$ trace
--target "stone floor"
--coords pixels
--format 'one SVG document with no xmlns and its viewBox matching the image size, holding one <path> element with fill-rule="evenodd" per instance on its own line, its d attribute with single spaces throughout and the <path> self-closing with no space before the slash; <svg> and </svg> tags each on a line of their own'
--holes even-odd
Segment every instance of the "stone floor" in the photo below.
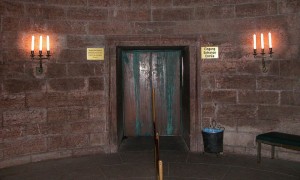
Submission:
<svg viewBox="0 0 300 180">
<path fill-rule="evenodd" d="M 114 179 L 133 180 L 137 179 L 144 180 L 149 179 L 154 179 L 155 175 L 153 159 L 153 151 L 150 147 L 150 141 L 144 139 L 132 140 L 129 138 L 121 145 L 119 153 L 111 154 L 102 154 L 73 158 L 69 158 L 39 162 L 18 166 L 8 168 L 0 169 L 0 179 L 3 180 L 58 180 L 78 179 L 82 180 L 89 179 Z M 191 153 L 187 151 L 184 145 L 177 146 L 181 143 L 178 139 L 172 140 L 168 139 L 161 140 L 161 158 L 164 164 L 164 180 L 186 180 L 207 179 L 233 180 L 237 179 L 246 180 L 300 180 L 300 162 L 285 161 L 276 159 L 262 158 L 262 164 L 256 164 L 256 157 L 252 156 L 244 156 L 224 153 L 223 155 L 217 156 L 214 154 Z"/>
</svg>

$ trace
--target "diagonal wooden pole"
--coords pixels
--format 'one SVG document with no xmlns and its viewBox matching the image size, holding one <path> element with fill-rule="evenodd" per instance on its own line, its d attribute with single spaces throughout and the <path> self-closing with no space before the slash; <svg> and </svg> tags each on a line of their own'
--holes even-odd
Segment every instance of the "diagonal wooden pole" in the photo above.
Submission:
<svg viewBox="0 0 300 180">
<path fill-rule="evenodd" d="M 157 142 L 156 127 L 156 122 L 155 115 L 156 117 L 155 110 L 155 90 L 156 89 L 152 88 L 152 116 L 153 130 L 154 146 L 155 146 L 154 149 L 154 161 L 156 174 L 158 177 L 158 170 L 157 172 L 158 168 L 157 162 L 158 156 Z"/>
<path fill-rule="evenodd" d="M 153 128 L 153 134 L 155 137 L 156 131 L 156 119 L 155 104 L 155 90 L 153 87 L 152 92 L 152 114 Z"/>
<path fill-rule="evenodd" d="M 155 146 L 154 151 L 154 160 L 155 168 L 157 179 L 158 180 L 163 180 L 163 171 L 162 162 L 159 158 L 159 134 L 156 129 L 156 120 L 155 103 L 155 90 L 153 87 L 152 92 L 152 112 L 153 130 L 154 142 Z"/>
</svg>

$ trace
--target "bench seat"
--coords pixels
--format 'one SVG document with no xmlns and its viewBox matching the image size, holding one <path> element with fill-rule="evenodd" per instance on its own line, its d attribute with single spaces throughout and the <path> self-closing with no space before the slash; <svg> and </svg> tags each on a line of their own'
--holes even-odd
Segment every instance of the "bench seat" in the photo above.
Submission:
<svg viewBox="0 0 300 180">
<path fill-rule="evenodd" d="M 277 132 L 269 132 L 267 133 L 261 134 L 256 136 L 257 148 L 257 161 L 260 162 L 261 160 L 261 143 L 267 144 L 272 146 L 272 149 L 271 154 L 273 160 L 274 156 L 275 146 L 277 146 L 292 149 L 296 150 L 300 150 L 300 136 L 296 135 L 289 134 L 285 133 Z"/>
</svg>

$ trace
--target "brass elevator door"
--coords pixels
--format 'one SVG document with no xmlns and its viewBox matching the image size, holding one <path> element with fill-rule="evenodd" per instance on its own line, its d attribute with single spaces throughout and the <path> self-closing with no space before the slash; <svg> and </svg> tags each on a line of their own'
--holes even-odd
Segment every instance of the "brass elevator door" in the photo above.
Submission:
<svg viewBox="0 0 300 180">
<path fill-rule="evenodd" d="M 152 124 L 152 86 L 156 92 L 155 96 L 156 102 L 156 113 L 157 129 L 160 135 L 176 136 L 181 134 L 181 86 L 181 50 L 123 50 L 121 54 L 122 58 L 122 70 L 123 112 L 124 134 L 126 136 L 148 136 L 153 135 Z"/>
</svg>

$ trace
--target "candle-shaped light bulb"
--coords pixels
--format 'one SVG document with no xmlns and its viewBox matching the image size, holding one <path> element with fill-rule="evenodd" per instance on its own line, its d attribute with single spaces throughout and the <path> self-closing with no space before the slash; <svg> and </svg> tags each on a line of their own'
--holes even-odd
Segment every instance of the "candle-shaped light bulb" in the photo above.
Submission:
<svg viewBox="0 0 300 180">
<path fill-rule="evenodd" d="M 47 51 L 50 51 L 50 45 L 49 36 L 47 36 Z"/>
<path fill-rule="evenodd" d="M 261 35 L 261 49 L 264 49 L 264 38 L 262 32 Z"/>
<path fill-rule="evenodd" d="M 254 34 L 253 37 L 253 48 L 255 51 L 256 47 L 256 34 Z"/>
<path fill-rule="evenodd" d="M 31 51 L 34 51 L 34 44 L 35 38 L 36 37 L 32 36 L 31 49 Z"/>
<path fill-rule="evenodd" d="M 272 48 L 272 39 L 270 31 L 268 34 L 269 46 L 269 48 Z"/>
<path fill-rule="evenodd" d="M 42 51 L 42 36 L 40 36 L 39 45 L 39 51 Z"/>
</svg>

